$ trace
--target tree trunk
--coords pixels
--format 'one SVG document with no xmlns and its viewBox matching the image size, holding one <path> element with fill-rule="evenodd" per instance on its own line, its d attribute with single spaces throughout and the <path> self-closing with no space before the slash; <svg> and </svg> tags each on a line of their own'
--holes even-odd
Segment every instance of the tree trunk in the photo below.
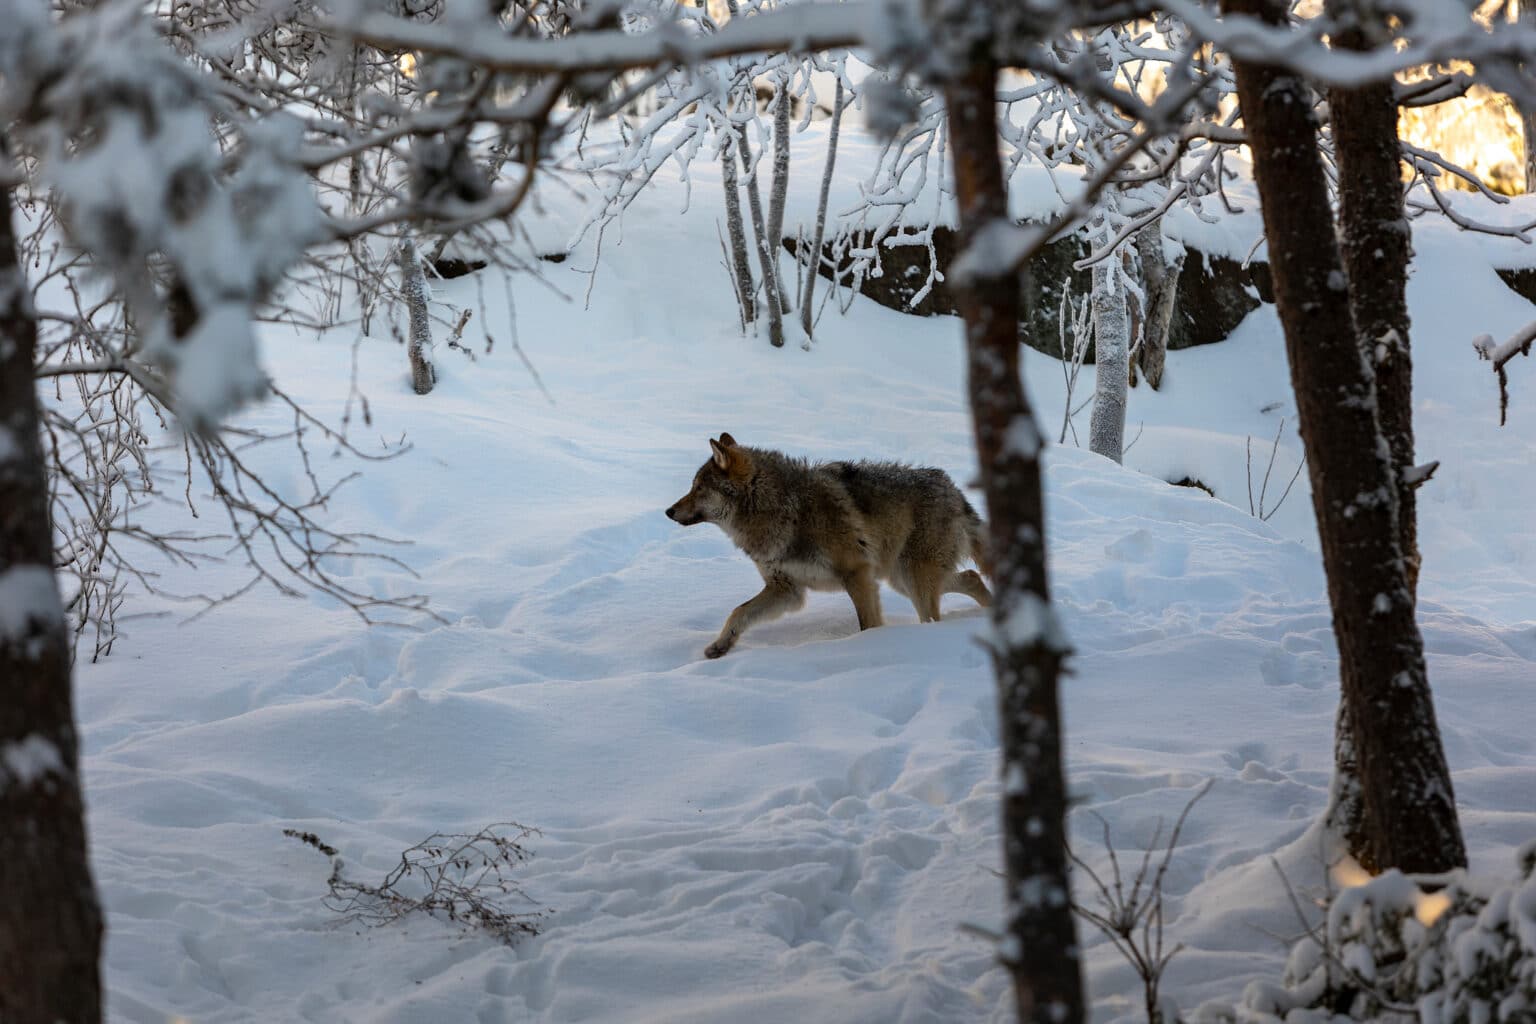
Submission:
<svg viewBox="0 0 1536 1024">
<path fill-rule="evenodd" d="M 1095 392 L 1090 424 L 1090 451 L 1122 463 L 1129 376 L 1128 354 L 1129 330 L 1125 289 L 1118 266 L 1112 265 L 1123 258 L 1118 250 L 1106 259 L 1094 264 L 1092 270 L 1092 301 L 1096 363 Z"/>
<path fill-rule="evenodd" d="M 742 325 L 750 325 L 757 321 L 757 302 L 752 298 L 758 292 L 753 280 L 753 264 L 746 254 L 746 230 L 742 223 L 742 190 L 736 174 L 736 133 L 727 126 L 727 137 L 720 146 L 720 181 L 725 187 L 725 231 L 731 240 L 731 261 L 736 289 L 736 303 L 742 311 Z"/>
<path fill-rule="evenodd" d="M 1017 1021 L 1045 1024 L 1081 1024 L 1086 1012 L 1067 870 L 1065 821 L 1066 801 L 1057 682 L 1067 647 L 1050 602 L 1045 553 L 1040 434 L 1019 375 L 1019 283 L 1015 273 L 985 269 L 957 286 L 957 301 L 966 326 L 969 389 L 981 479 L 987 500 L 994 597 L 990 646 L 997 680 L 1003 793 L 1002 826 L 1007 899 L 1001 957 L 1013 977 Z M 990 37 L 971 46 L 965 68 L 944 83 L 959 210 L 961 252 L 982 232 L 1008 223 L 1006 192 L 998 150 L 995 104 L 996 61 L 990 54 Z"/>
<path fill-rule="evenodd" d="M 721 148 L 721 163 L 727 226 L 738 303 L 741 311 L 743 324 L 749 326 L 756 321 L 755 286 L 751 270 L 740 204 L 739 180 L 735 160 L 735 134 L 727 129 L 729 133 Z"/>
<path fill-rule="evenodd" d="M 1390 450 L 1398 503 L 1398 539 L 1407 575 L 1407 598 L 1416 608 L 1416 590 L 1421 562 L 1416 531 L 1416 486 L 1407 475 L 1415 463 L 1412 411 L 1412 369 L 1406 283 L 1410 246 L 1410 227 L 1404 213 L 1397 108 L 1390 83 L 1378 83 L 1359 88 L 1330 90 L 1329 97 L 1340 201 L 1338 234 L 1348 279 L 1349 296 L 1361 353 L 1375 371 L 1379 424 Z M 1335 728 L 1335 776 L 1328 820 L 1351 850 L 1367 849 L 1370 843 L 1359 779 L 1354 777 L 1357 745 L 1347 707 L 1341 704 Z M 1369 49 L 1364 27 L 1356 25 L 1337 34 L 1338 46 L 1361 50 Z M 1340 12 L 1346 19 L 1358 9 L 1352 8 Z"/>
<path fill-rule="evenodd" d="M 829 132 L 828 149 L 818 202 L 814 235 L 809 251 L 809 267 L 801 303 L 801 322 L 808 346 L 813 334 L 813 297 L 821 260 L 830 190 L 836 160 L 838 137 L 845 104 L 845 92 L 839 64 L 839 74 Z"/>
<path fill-rule="evenodd" d="M 52 542 L 33 368 L 37 330 L 12 228 L 10 189 L 5 189 L 0 227 L 0 676 L 5 691 L 0 703 L 0 1020 L 12 1024 L 82 1024 L 101 1020 L 99 961 L 103 924 L 89 865 L 71 688 L 71 654 L 65 616 L 52 569 Z"/>
<path fill-rule="evenodd" d="M 783 243 L 783 224 L 790 160 L 790 134 L 789 129 L 791 72 L 785 71 L 780 75 L 777 84 L 773 126 L 774 153 L 773 172 L 768 214 L 767 233 L 769 245 L 776 260 Z M 786 288 L 779 280 L 779 305 L 781 313 L 787 313 L 793 308 Z"/>
<path fill-rule="evenodd" d="M 1524 168 L 1525 174 L 1524 189 L 1527 194 L 1536 193 L 1536 106 L 1527 99 L 1521 99 L 1518 106 L 1522 121 L 1524 149 Z M 1527 28 L 1536 27 L 1536 0 L 1516 0 L 1516 16 L 1519 23 Z"/>
<path fill-rule="evenodd" d="M 782 319 L 781 294 L 777 270 L 777 255 L 779 240 L 769 241 L 755 167 L 745 124 L 736 127 L 737 149 L 743 171 L 747 176 L 748 203 L 756 239 L 765 297 L 770 343 L 777 348 L 784 344 Z M 750 79 L 745 90 L 746 98 L 755 113 L 756 98 Z M 727 8 L 732 19 L 738 16 L 738 0 L 727 0 Z"/>
<path fill-rule="evenodd" d="M 1407 268 L 1410 256 L 1410 227 L 1404 212 L 1397 110 L 1391 81 L 1353 89 L 1333 89 L 1329 94 L 1335 154 L 1339 178 L 1339 234 L 1361 351 L 1375 371 L 1380 426 L 1391 451 L 1399 509 L 1398 538 L 1408 570 L 1410 597 L 1414 599 L 1421 561 L 1416 532 L 1416 486 L 1407 475 L 1415 464 L 1409 319 L 1406 298 Z M 1345 33 L 1341 44 L 1364 43 L 1358 32 Z"/>
<path fill-rule="evenodd" d="M 1140 259 L 1145 306 L 1142 321 L 1142 337 L 1137 349 L 1136 363 L 1152 389 L 1159 389 L 1163 378 L 1172 314 L 1177 300 L 1178 282 L 1184 259 L 1182 255 L 1170 264 L 1164 252 L 1161 222 L 1157 221 L 1141 229 L 1135 236 L 1135 243 Z"/>
<path fill-rule="evenodd" d="M 738 125 L 737 130 L 737 149 L 747 181 L 748 204 L 756 239 L 768 320 L 770 343 L 781 348 L 784 342 L 777 267 L 777 249 L 769 240 L 762 205 L 755 164 L 752 160 L 750 146 L 745 125 Z"/>
<path fill-rule="evenodd" d="M 419 395 L 430 394 L 435 384 L 435 369 L 431 360 L 432 340 L 428 301 L 428 288 L 421 262 L 413 240 L 408 236 L 401 240 L 398 258 L 402 279 L 402 295 L 407 307 L 409 334 L 407 348 L 414 392 Z"/>
<path fill-rule="evenodd" d="M 1233 63 L 1264 218 L 1276 304 L 1284 329 L 1341 662 L 1341 685 L 1353 731 L 1367 844 L 1350 852 L 1369 870 L 1441 871 L 1466 862 L 1450 777 L 1440 741 L 1407 572 L 1400 546 L 1396 476 L 1376 414 L 1377 398 L 1373 368 L 1360 351 L 1316 137 L 1311 98 L 1305 84 L 1291 72 L 1248 62 Z M 1222 0 L 1224 13 L 1256 14 L 1277 24 L 1286 16 L 1282 0 Z"/>
</svg>

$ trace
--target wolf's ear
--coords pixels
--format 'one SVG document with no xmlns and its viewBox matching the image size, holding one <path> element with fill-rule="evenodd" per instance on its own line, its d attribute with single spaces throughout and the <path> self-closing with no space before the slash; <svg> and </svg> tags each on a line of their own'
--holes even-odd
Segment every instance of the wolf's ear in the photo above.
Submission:
<svg viewBox="0 0 1536 1024">
<path fill-rule="evenodd" d="M 730 463 L 730 455 L 726 447 L 722 445 L 718 440 L 710 439 L 710 445 L 712 450 L 714 463 L 720 470 L 728 470 Z"/>
<path fill-rule="evenodd" d="M 719 443 L 722 447 L 729 448 L 736 447 L 737 443 L 730 433 L 724 431 L 719 438 Z"/>
</svg>

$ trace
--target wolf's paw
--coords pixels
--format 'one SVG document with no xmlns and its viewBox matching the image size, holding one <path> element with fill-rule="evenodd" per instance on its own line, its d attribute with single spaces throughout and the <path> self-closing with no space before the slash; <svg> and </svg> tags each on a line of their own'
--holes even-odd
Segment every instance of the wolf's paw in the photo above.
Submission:
<svg viewBox="0 0 1536 1024">
<path fill-rule="evenodd" d="M 717 640 L 709 645 L 705 650 L 705 656 L 710 659 L 716 659 L 722 657 L 731 650 L 732 646 L 731 642 L 724 642 Z"/>
</svg>

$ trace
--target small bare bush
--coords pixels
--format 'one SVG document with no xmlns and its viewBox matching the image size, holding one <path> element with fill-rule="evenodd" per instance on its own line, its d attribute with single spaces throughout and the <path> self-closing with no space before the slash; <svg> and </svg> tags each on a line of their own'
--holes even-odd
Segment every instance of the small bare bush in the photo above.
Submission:
<svg viewBox="0 0 1536 1024">
<path fill-rule="evenodd" d="M 357 882 L 344 876 L 345 864 L 338 850 L 312 833 L 286 828 L 282 832 L 329 857 L 332 867 L 324 904 L 348 922 L 358 922 L 374 928 L 418 912 L 447 919 L 466 928 L 484 931 L 508 946 L 539 933 L 540 922 L 550 913 L 531 899 L 511 876 L 516 867 L 533 856 L 520 843 L 539 832 L 535 829 L 512 822 L 490 825 L 473 834 L 434 834 L 402 852 L 399 863 L 376 886 Z M 508 901 L 536 909 L 508 909 Z"/>
<path fill-rule="evenodd" d="M 1073 864 L 1090 878 L 1097 896 L 1096 906 L 1074 901 L 1073 908 L 1077 915 L 1100 931 L 1137 973 L 1143 984 L 1144 1006 L 1149 1024 L 1160 1024 L 1177 1018 L 1164 1004 L 1160 991 L 1164 971 L 1183 946 L 1166 947 L 1164 940 L 1163 883 L 1183 828 L 1195 804 L 1209 792 L 1212 783 L 1208 781 L 1190 797 L 1169 834 L 1160 861 L 1154 866 L 1152 861 L 1164 832 L 1160 821 L 1134 874 L 1127 885 L 1107 820 L 1095 814 L 1103 827 L 1103 842 L 1109 857 L 1109 878 L 1105 878 L 1072 850 L 1068 852 Z"/>
<path fill-rule="evenodd" d="M 1299 463 L 1279 499 L 1271 506 L 1267 505 L 1268 487 L 1278 453 L 1278 446 L 1282 436 L 1286 420 L 1282 418 L 1274 439 L 1268 461 L 1263 476 L 1259 495 L 1256 502 L 1253 491 L 1253 480 L 1254 470 L 1251 434 L 1245 441 L 1249 506 L 1250 514 L 1266 522 L 1276 514 L 1287 498 L 1306 463 L 1305 455 Z"/>
</svg>

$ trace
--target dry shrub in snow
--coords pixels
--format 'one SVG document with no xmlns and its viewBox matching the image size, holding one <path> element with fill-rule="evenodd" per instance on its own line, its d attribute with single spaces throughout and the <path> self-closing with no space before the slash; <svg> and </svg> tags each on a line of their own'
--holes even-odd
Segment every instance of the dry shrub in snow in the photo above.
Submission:
<svg viewBox="0 0 1536 1024">
<path fill-rule="evenodd" d="M 445 918 L 466 928 L 481 930 L 509 946 L 521 939 L 538 934 L 540 921 L 547 915 L 510 876 L 514 869 L 532 856 L 520 842 L 538 834 L 537 830 L 511 822 L 490 825 L 473 834 L 434 834 L 402 852 L 399 863 L 376 886 L 358 882 L 343 876 L 346 865 L 339 851 L 313 833 L 284 828 L 283 833 L 325 854 L 332 861 L 325 906 L 343 916 L 341 920 L 379 927 L 418 912 Z M 504 905 L 511 901 L 517 909 Z"/>
</svg>

